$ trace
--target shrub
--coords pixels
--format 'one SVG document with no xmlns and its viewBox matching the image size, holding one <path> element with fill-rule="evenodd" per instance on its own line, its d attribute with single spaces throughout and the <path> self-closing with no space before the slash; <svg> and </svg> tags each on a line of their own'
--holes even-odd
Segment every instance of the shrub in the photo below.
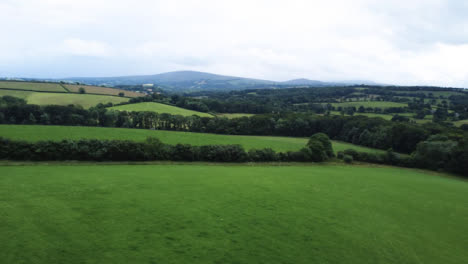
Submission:
<svg viewBox="0 0 468 264">
<path fill-rule="evenodd" d="M 348 163 L 349 164 L 353 162 L 353 156 L 349 155 L 344 155 L 343 158 L 344 162 Z"/>
</svg>

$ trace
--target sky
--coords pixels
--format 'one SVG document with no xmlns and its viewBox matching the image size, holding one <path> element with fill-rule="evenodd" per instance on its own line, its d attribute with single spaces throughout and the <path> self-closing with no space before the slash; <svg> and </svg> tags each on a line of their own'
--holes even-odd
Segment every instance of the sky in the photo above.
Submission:
<svg viewBox="0 0 468 264">
<path fill-rule="evenodd" d="M 60 78 L 80 76 L 112 76 L 153 74 L 181 70 L 193 70 L 228 75 L 280 81 L 299 78 L 328 81 L 368 80 L 386 84 L 409 85 L 431 85 L 457 87 L 468 87 L 468 1 L 464 0 L 263 0 L 131 0 L 0 0 L 0 76 L 9 77 Z"/>
</svg>

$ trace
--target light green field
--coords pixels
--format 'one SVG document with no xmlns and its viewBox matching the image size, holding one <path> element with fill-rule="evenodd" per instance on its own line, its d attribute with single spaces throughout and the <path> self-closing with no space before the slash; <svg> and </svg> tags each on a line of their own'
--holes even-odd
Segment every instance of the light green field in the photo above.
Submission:
<svg viewBox="0 0 468 264">
<path fill-rule="evenodd" d="M 126 97 L 139 97 L 144 96 L 144 94 L 130 91 L 113 88 L 103 87 L 97 86 L 79 85 L 75 85 L 68 84 L 64 85 L 69 91 L 75 93 L 79 93 L 80 88 L 86 89 L 85 90 L 85 92 L 90 94 L 94 94 L 113 95 L 118 96 L 120 92 L 124 93 L 125 98 Z"/>
<path fill-rule="evenodd" d="M 159 138 L 163 142 L 167 144 L 173 144 L 210 145 L 240 144 L 246 149 L 256 149 L 271 148 L 276 151 L 291 151 L 298 150 L 304 147 L 309 139 L 303 138 L 262 136 L 246 136 L 224 135 L 202 133 L 182 132 L 158 130 L 129 129 L 121 128 L 86 127 L 72 126 L 54 126 L 32 125 L 0 125 L 0 137 L 16 140 L 39 141 L 39 140 L 88 139 L 130 140 L 137 141 L 142 141 L 151 136 Z M 351 148 L 361 152 L 365 152 L 382 153 L 382 150 L 373 149 L 337 141 L 333 141 L 333 147 L 335 151 L 340 151 Z"/>
<path fill-rule="evenodd" d="M 371 107 L 375 108 L 376 107 L 384 109 L 384 108 L 395 107 L 407 107 L 408 105 L 404 103 L 391 102 L 385 101 L 360 101 L 358 102 L 349 102 L 337 103 L 333 103 L 331 104 L 335 107 L 353 107 L 353 106 L 357 108 L 361 106 L 367 107 Z"/>
<path fill-rule="evenodd" d="M 455 126 L 459 127 L 464 124 L 468 124 L 468 120 L 461 120 L 453 122 Z"/>
<path fill-rule="evenodd" d="M 201 117 L 213 117 L 210 114 L 186 109 L 159 103 L 151 102 L 144 102 L 140 103 L 131 104 L 116 106 L 108 108 L 109 109 L 121 111 L 147 111 L 161 113 L 166 113 L 174 115 L 178 115 L 187 116 L 197 115 Z"/>
<path fill-rule="evenodd" d="M 65 92 L 67 92 L 60 84 L 54 83 L 45 83 L 23 82 L 1 81 L 0 82 L 0 88 L 15 89 L 19 89 L 37 91 L 59 92 L 67 93 Z"/>
<path fill-rule="evenodd" d="M 27 91 L 15 90 L 6 90 L 0 89 L 0 97 L 3 96 L 11 96 L 20 98 L 25 99 L 34 92 Z"/>
<path fill-rule="evenodd" d="M 221 113 L 216 115 L 220 117 L 225 117 L 230 119 L 235 118 L 246 117 L 250 117 L 254 115 L 255 114 L 241 113 Z"/>
<path fill-rule="evenodd" d="M 322 165 L 306 166 L 149 165 L 38 165 L 34 166 L 0 166 L 0 258 L 2 263 L 35 263 L 39 264 L 62 263 L 113 263 L 290 263 L 299 264 L 322 263 L 364 264 L 387 263 L 462 264 L 468 259 L 467 243 L 468 225 L 468 182 L 438 174 L 397 168 Z"/>
<path fill-rule="evenodd" d="M 110 102 L 114 104 L 126 102 L 130 99 L 121 97 L 100 95 L 82 94 L 73 94 L 69 93 L 65 94 L 51 93 L 31 93 L 26 99 L 29 104 L 46 105 L 70 105 L 68 104 L 80 105 L 84 108 L 89 108 L 98 104 L 101 103 L 105 104 Z"/>
</svg>

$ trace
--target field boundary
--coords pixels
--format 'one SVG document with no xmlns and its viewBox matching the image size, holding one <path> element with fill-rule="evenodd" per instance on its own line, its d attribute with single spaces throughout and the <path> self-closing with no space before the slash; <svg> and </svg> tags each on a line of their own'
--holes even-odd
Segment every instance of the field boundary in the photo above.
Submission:
<svg viewBox="0 0 468 264">
<path fill-rule="evenodd" d="M 92 93 L 86 93 L 82 94 L 78 93 L 63 91 L 65 92 L 49 91 L 42 91 L 23 89 L 5 88 L 0 88 L 0 90 L 15 91 L 34 92 L 43 93 L 47 93 L 66 94 L 72 94 L 85 95 L 89 95 L 108 96 L 122 98 L 128 98 L 130 99 L 134 97 L 123 96 L 113 95 L 102 94 Z M 115 106 L 117 106 L 116 104 Z"/>
</svg>

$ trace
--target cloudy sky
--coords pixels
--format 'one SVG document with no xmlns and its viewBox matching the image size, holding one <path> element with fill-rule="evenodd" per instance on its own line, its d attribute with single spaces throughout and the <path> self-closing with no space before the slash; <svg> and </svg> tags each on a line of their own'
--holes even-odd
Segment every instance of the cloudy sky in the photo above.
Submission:
<svg viewBox="0 0 468 264">
<path fill-rule="evenodd" d="M 327 81 L 346 80 L 370 80 L 383 83 L 416 85 L 414 84 L 468 87 L 468 1 L 461 0 L 259 0 L 133 0 L 0 0 L 0 76 L 49 77 L 93 76 L 109 76 L 151 74 L 179 70 L 195 70 L 223 74 L 281 81 L 296 78 L 307 78 Z"/>
</svg>

